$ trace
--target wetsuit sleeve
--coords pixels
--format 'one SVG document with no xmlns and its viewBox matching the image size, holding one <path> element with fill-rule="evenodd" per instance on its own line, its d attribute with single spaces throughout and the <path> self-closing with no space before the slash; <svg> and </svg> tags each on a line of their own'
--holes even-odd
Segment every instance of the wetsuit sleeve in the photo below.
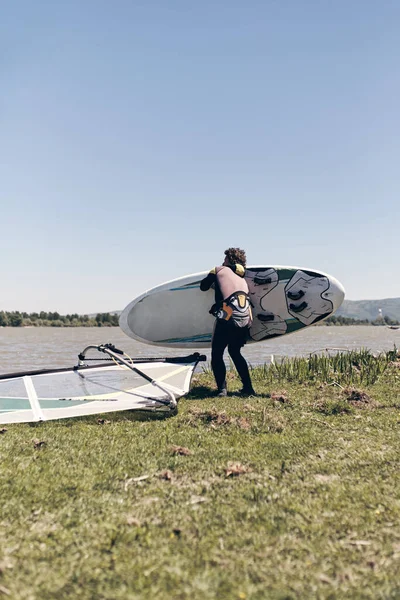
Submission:
<svg viewBox="0 0 400 600">
<path fill-rule="evenodd" d="M 215 269 L 212 269 L 208 274 L 200 283 L 200 289 L 201 291 L 205 291 L 209 290 L 216 280 L 216 276 Z"/>
</svg>

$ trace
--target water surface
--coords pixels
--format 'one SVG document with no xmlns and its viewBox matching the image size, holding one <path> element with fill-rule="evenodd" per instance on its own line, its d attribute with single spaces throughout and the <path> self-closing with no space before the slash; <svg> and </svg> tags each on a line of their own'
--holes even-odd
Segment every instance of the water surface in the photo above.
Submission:
<svg viewBox="0 0 400 600">
<path fill-rule="evenodd" d="M 78 355 L 87 345 L 110 342 L 121 348 L 134 357 L 159 356 L 180 356 L 190 354 L 192 350 L 159 347 L 146 345 L 130 339 L 118 328 L 53 328 L 49 327 L 39 328 L 8 328 L 0 328 L 0 373 L 14 372 L 24 370 L 31 370 L 46 367 L 68 367 L 76 364 Z M 354 349 L 367 348 L 375 353 L 393 349 L 394 345 L 400 346 L 400 330 L 391 330 L 387 327 L 355 326 L 332 327 L 324 326 L 309 327 L 296 333 L 269 341 L 247 345 L 244 349 L 243 353 L 251 364 L 262 364 L 270 361 L 272 354 L 278 359 L 284 356 L 306 355 L 310 353 L 335 348 L 350 350 Z M 210 358 L 210 349 L 199 349 L 198 351 Z"/>
</svg>

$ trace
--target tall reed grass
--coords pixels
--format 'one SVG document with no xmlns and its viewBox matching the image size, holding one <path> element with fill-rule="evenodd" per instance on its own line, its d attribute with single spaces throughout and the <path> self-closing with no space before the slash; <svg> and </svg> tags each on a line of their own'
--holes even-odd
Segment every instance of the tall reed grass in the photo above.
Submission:
<svg viewBox="0 0 400 600">
<path fill-rule="evenodd" d="M 251 374 L 253 381 L 262 383 L 287 382 L 296 382 L 300 383 L 309 382 L 334 383 L 345 386 L 358 384 L 371 385 L 375 383 L 400 356 L 395 346 L 393 350 L 374 355 L 367 349 L 345 352 L 341 351 L 334 354 L 311 354 L 307 357 L 284 358 L 280 361 L 276 361 L 263 365 L 251 366 Z M 208 374 L 212 375 L 211 369 L 207 367 L 202 370 Z M 230 360 L 230 369 L 235 371 L 233 364 Z"/>
<path fill-rule="evenodd" d="M 366 349 L 362 349 L 357 351 L 341 352 L 334 354 L 312 354 L 308 357 L 285 358 L 279 362 L 252 367 L 252 377 L 254 381 L 261 381 L 268 383 L 287 381 L 295 381 L 299 383 L 310 381 L 314 382 L 335 383 L 342 385 L 353 385 L 357 384 L 372 385 L 386 372 L 390 364 L 397 360 L 398 353 L 395 347 L 394 350 L 385 352 L 376 356 Z"/>
</svg>

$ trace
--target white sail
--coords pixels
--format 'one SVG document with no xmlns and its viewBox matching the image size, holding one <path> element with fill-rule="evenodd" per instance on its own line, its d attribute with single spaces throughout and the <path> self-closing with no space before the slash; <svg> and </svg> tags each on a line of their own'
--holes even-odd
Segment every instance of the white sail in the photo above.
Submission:
<svg viewBox="0 0 400 600">
<path fill-rule="evenodd" d="M 78 366 L 68 369 L 49 370 L 0 376 L 0 424 L 42 421 L 129 410 L 140 410 L 151 411 L 160 410 L 168 412 L 176 407 L 174 400 L 188 393 L 192 376 L 197 363 L 206 358 L 195 354 L 188 357 L 164 359 L 143 359 L 133 360 L 129 367 L 126 359 L 121 359 L 125 364 L 120 362 L 89 366 L 82 361 Z M 119 358 L 112 352 L 113 358 Z"/>
</svg>

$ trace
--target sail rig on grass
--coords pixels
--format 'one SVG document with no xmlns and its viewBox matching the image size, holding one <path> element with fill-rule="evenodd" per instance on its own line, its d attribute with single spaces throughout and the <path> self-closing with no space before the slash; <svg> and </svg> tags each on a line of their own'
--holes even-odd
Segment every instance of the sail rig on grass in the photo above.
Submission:
<svg viewBox="0 0 400 600">
<path fill-rule="evenodd" d="M 70 368 L 50 369 L 19 373 L 0 375 L 0 424 L 34 422 L 129 410 L 171 413 L 177 406 L 177 399 L 188 393 L 193 373 L 198 363 L 207 359 L 198 353 L 183 357 L 133 359 L 111 344 L 87 346 L 80 355 L 77 366 Z M 102 353 L 106 358 L 87 358 L 86 353 L 94 350 Z M 87 364 L 92 361 L 96 364 Z"/>
</svg>

